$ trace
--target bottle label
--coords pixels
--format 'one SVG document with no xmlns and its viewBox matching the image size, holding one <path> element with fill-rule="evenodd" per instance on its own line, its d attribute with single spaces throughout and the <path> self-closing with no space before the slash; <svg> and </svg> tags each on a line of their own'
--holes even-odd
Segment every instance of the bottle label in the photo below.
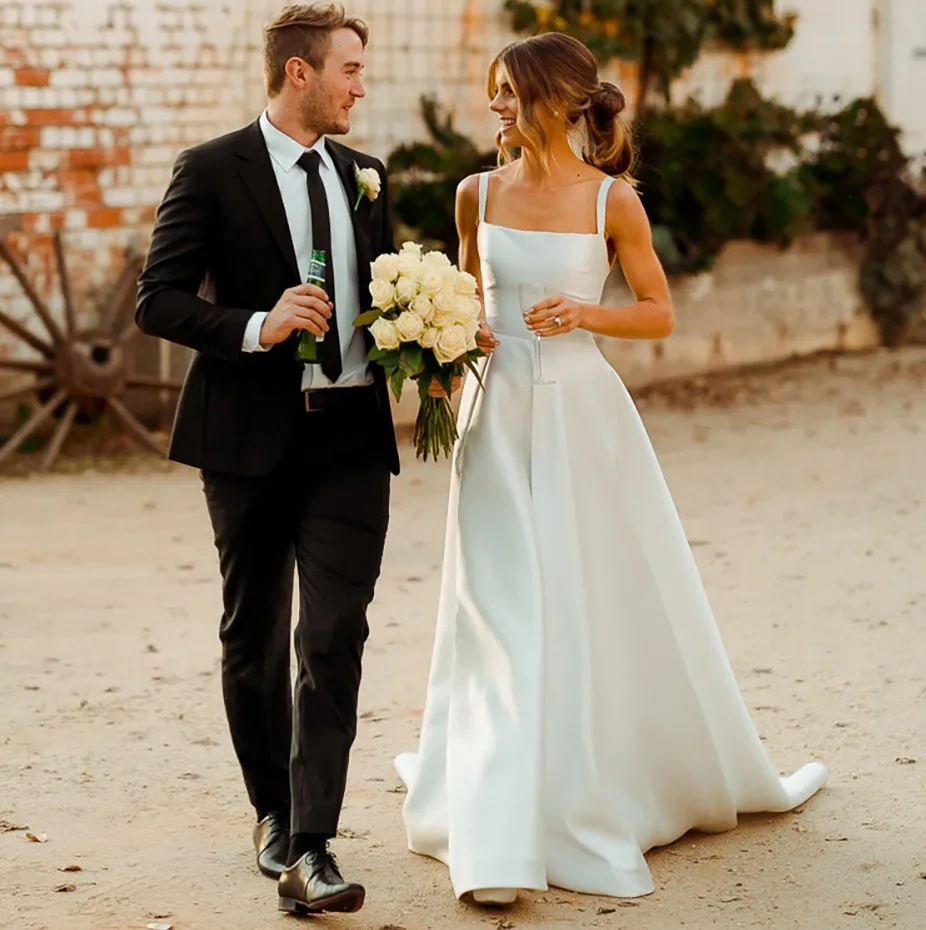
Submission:
<svg viewBox="0 0 926 930">
<path fill-rule="evenodd" d="M 306 279 L 306 283 L 313 284 L 323 289 L 325 288 L 326 265 L 323 259 L 323 254 L 314 253 L 310 263 Z M 313 334 L 306 333 L 305 335 L 311 337 L 313 343 L 319 343 L 324 341 L 324 334 L 316 336 Z"/>
<path fill-rule="evenodd" d="M 325 280 L 325 264 L 313 259 L 310 263 L 307 275 L 307 282 L 324 288 Z"/>
</svg>

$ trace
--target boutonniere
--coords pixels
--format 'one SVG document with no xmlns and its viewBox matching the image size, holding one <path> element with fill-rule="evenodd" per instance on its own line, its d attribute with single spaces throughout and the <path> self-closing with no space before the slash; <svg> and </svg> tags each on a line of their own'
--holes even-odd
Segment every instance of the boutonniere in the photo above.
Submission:
<svg viewBox="0 0 926 930">
<path fill-rule="evenodd" d="M 380 194 L 382 183 L 381 178 L 378 172 L 375 168 L 370 168 L 360 169 L 356 162 L 353 164 L 355 180 L 358 190 L 358 195 L 354 208 L 355 212 L 359 207 L 362 198 L 365 197 L 372 202 L 376 200 Z"/>
</svg>

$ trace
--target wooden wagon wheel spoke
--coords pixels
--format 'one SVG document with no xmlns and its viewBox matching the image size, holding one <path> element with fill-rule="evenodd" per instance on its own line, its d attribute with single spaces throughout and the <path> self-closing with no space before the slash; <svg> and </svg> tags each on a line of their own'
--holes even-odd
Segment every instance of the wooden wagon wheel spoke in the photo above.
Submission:
<svg viewBox="0 0 926 930">
<path fill-rule="evenodd" d="M 141 333 L 141 331 L 133 319 L 115 337 L 117 344 L 124 347 Z"/>
<path fill-rule="evenodd" d="M 110 396 L 107 400 L 110 409 L 132 435 L 144 446 L 159 455 L 164 455 L 164 450 L 147 428 L 128 410 L 119 398 Z"/>
<path fill-rule="evenodd" d="M 67 397 L 67 391 L 63 388 L 57 391 L 54 396 L 33 414 L 7 441 L 0 449 L 0 463 L 5 460 L 49 418 Z"/>
<path fill-rule="evenodd" d="M 0 392 L 0 402 L 12 400 L 55 387 L 56 381 L 53 377 L 43 379 L 35 380 L 25 385 L 20 385 Z"/>
<path fill-rule="evenodd" d="M 38 373 L 44 373 L 52 371 L 54 367 L 51 361 L 40 361 L 13 359 L 0 359 L 0 369 Z"/>
<path fill-rule="evenodd" d="M 76 331 L 76 317 L 64 253 L 60 231 L 55 229 L 53 240 L 58 272 L 59 282 L 65 309 L 66 331 L 68 336 L 72 336 Z"/>
<path fill-rule="evenodd" d="M 182 382 L 160 379 L 154 376 L 137 375 L 133 375 L 128 377 L 125 384 L 126 388 L 133 388 L 174 391 L 180 391 L 183 386 Z"/>
<path fill-rule="evenodd" d="M 56 427 L 40 466 L 40 470 L 48 471 L 52 468 L 60 453 L 66 438 L 74 424 L 80 407 L 80 402 L 74 398 L 69 404 L 63 416 Z"/>
<path fill-rule="evenodd" d="M 101 328 L 110 332 L 114 332 L 120 323 L 123 312 L 130 299 L 134 301 L 138 277 L 141 271 L 141 263 L 134 258 L 123 270 L 114 288 L 106 311 L 101 319 Z"/>
<path fill-rule="evenodd" d="M 41 339 L 15 320 L 0 310 L 0 326 L 4 327 L 21 340 L 29 345 L 44 356 L 51 359 L 54 355 L 54 347 Z"/>
<path fill-rule="evenodd" d="M 53 318 L 49 309 L 25 275 L 24 271 L 18 260 L 1 239 L 0 242 L 0 255 L 6 262 L 19 282 L 21 287 L 33 306 L 55 344 L 61 344 L 64 340 L 64 336 L 60 328 Z"/>
</svg>

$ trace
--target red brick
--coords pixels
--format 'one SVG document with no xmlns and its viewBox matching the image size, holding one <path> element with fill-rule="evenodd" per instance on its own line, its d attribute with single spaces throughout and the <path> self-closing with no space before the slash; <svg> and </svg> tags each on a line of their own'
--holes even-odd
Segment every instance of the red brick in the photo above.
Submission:
<svg viewBox="0 0 926 930">
<path fill-rule="evenodd" d="M 36 148 L 40 145 L 40 132 L 37 128 L 31 127 L 7 126 L 0 129 L 0 151 L 7 152 L 17 150 Z"/>
<path fill-rule="evenodd" d="M 129 147 L 116 147 L 112 148 L 80 149 L 72 150 L 68 153 L 68 161 L 71 168 L 82 168 L 112 166 L 123 166 L 131 164 L 131 155 Z"/>
<path fill-rule="evenodd" d="M 58 173 L 59 187 L 70 194 L 70 206 L 78 207 L 91 206 L 99 206 L 101 199 L 101 194 L 96 171 L 92 170 L 82 169 L 78 170 L 63 170 Z"/>
<path fill-rule="evenodd" d="M 85 110 L 52 108 L 42 109 L 26 109 L 24 113 L 26 124 L 32 126 L 71 126 L 77 124 L 85 124 L 87 119 Z"/>
<path fill-rule="evenodd" d="M 0 151 L 0 171 L 8 172 L 17 171 L 22 171 L 28 169 L 29 153 L 26 151 Z"/>
<path fill-rule="evenodd" d="M 94 209 L 87 210 L 87 228 L 111 228 L 120 226 L 122 223 L 122 210 L 119 208 L 108 208 L 101 207 Z"/>
<path fill-rule="evenodd" d="M 47 69 L 26 67 L 15 70 L 15 83 L 19 86 L 41 87 L 48 86 L 50 71 Z"/>
</svg>

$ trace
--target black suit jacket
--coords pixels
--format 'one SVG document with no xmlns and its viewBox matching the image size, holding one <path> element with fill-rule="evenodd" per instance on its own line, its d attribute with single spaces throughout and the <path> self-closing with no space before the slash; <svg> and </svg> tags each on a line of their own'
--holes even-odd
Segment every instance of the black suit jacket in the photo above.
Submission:
<svg viewBox="0 0 926 930">
<path fill-rule="evenodd" d="M 295 435 L 300 418 L 307 417 L 300 389 L 303 367 L 294 357 L 295 336 L 264 353 L 244 353 L 241 347 L 246 326 L 254 311 L 270 311 L 285 290 L 301 283 L 283 203 L 260 126 L 255 124 L 181 153 L 157 215 L 146 263 L 139 282 L 136 322 L 143 332 L 192 348 L 195 353 L 181 392 L 168 454 L 173 460 L 204 469 L 247 475 L 267 474 L 282 459 Z M 363 198 L 352 215 L 358 258 L 361 312 L 370 308 L 370 262 L 382 253 L 394 250 L 385 167 L 380 161 L 330 140 L 326 141 L 352 207 L 358 197 L 353 166 L 376 168 L 384 183 L 376 201 Z M 377 426 L 393 473 L 398 473 L 399 463 L 387 386 L 380 365 L 371 366 L 380 409 Z M 200 295 L 206 281 L 212 294 L 209 300 Z"/>
</svg>

